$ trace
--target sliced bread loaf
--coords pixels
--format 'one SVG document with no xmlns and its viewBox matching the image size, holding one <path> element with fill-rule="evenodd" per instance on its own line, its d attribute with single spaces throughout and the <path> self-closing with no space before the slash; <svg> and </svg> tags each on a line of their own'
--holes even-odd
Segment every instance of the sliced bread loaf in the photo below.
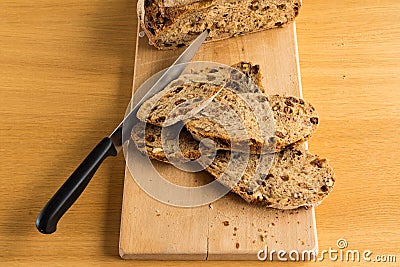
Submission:
<svg viewBox="0 0 400 267">
<path fill-rule="evenodd" d="M 293 21 L 298 14 L 301 4 L 301 0 L 232 0 L 228 1 L 224 0 L 181 0 L 177 1 L 163 0 L 139 0 L 137 10 L 142 27 L 155 47 L 162 49 L 171 49 L 187 45 L 198 35 L 206 29 L 210 30 L 207 41 L 215 41 L 249 33 L 283 26 L 284 25 Z"/>
<path fill-rule="evenodd" d="M 282 209 L 292 209 L 304 206 L 310 206 L 318 204 L 332 191 L 335 182 L 333 170 L 329 165 L 327 160 L 319 157 L 310 153 L 301 146 L 295 145 L 276 153 L 273 159 L 269 157 L 263 157 L 259 155 L 250 155 L 245 172 L 238 183 L 232 184 L 232 181 L 237 181 L 238 170 L 234 168 L 230 171 L 227 171 L 228 164 L 231 159 L 229 151 L 218 151 L 215 159 L 206 170 L 223 184 L 232 187 L 232 191 L 237 194 L 250 203 L 258 203 L 270 207 Z M 242 160 L 241 156 L 235 160 Z M 272 159 L 272 165 L 268 163 Z M 264 166 L 271 166 L 270 168 Z"/>
</svg>

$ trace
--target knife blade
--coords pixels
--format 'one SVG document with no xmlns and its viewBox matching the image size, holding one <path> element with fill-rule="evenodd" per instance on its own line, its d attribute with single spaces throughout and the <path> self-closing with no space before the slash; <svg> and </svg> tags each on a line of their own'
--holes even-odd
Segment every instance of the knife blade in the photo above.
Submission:
<svg viewBox="0 0 400 267">
<path fill-rule="evenodd" d="M 50 234 L 56 231 L 58 222 L 65 213 L 79 197 L 82 193 L 101 164 L 108 156 L 116 156 L 121 149 L 123 144 L 127 141 L 131 131 L 137 120 L 136 117 L 137 112 L 142 103 L 165 88 L 169 83 L 179 77 L 185 68 L 188 62 L 192 59 L 203 43 L 208 35 L 208 29 L 197 37 L 190 45 L 160 77 L 153 85 L 150 84 L 147 92 L 142 96 L 134 96 L 132 102 L 132 108 L 122 121 L 110 135 L 102 140 L 89 154 L 53 196 L 44 207 L 39 214 L 36 220 L 36 226 L 39 231 L 44 234 Z"/>
</svg>

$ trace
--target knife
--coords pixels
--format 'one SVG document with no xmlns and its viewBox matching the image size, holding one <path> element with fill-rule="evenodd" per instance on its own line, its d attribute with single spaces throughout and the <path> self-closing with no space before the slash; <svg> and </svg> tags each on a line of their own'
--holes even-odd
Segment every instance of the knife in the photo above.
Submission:
<svg viewBox="0 0 400 267">
<path fill-rule="evenodd" d="M 208 29 L 197 37 L 190 45 L 176 60 L 161 76 L 153 85 L 150 85 L 148 90 L 142 98 L 134 98 L 132 108 L 128 114 L 112 133 L 110 136 L 104 138 L 89 154 L 59 189 L 44 207 L 39 214 L 36 220 L 36 226 L 39 231 L 44 234 L 50 234 L 56 231 L 58 221 L 80 196 L 103 161 L 109 156 L 116 156 L 121 149 L 124 143 L 129 139 L 131 130 L 137 121 L 136 115 L 139 108 L 143 102 L 162 90 L 172 81 L 179 77 L 188 63 L 195 55 L 208 35 Z"/>
</svg>

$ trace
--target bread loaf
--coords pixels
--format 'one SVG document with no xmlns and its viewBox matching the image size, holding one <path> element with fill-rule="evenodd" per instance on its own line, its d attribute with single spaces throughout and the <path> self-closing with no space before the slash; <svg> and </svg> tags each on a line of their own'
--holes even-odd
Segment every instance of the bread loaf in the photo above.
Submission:
<svg viewBox="0 0 400 267">
<path fill-rule="evenodd" d="M 206 29 L 211 30 L 206 41 L 214 41 L 263 30 L 280 27 L 293 21 L 298 14 L 301 4 L 301 0 L 180 0 L 176 1 L 166 0 L 139 0 L 137 10 L 141 25 L 154 46 L 160 49 L 171 49 L 188 45 L 194 39 L 202 32 Z"/>
</svg>

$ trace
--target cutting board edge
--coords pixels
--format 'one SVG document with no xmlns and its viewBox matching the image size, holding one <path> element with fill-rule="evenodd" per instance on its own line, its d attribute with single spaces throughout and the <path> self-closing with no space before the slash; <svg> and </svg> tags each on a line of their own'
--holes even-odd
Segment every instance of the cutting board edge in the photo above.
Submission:
<svg viewBox="0 0 400 267">
<path fill-rule="evenodd" d="M 155 255 L 159 255 L 160 254 L 146 253 L 141 254 L 135 253 L 137 254 L 126 252 L 120 247 L 119 248 L 119 255 L 122 259 L 127 260 L 152 260 L 173 261 L 184 261 L 188 260 L 199 261 L 206 261 L 208 256 L 205 252 L 205 254 L 190 254 L 174 253 L 162 254 L 162 258 L 158 258 L 156 259 Z"/>
</svg>

